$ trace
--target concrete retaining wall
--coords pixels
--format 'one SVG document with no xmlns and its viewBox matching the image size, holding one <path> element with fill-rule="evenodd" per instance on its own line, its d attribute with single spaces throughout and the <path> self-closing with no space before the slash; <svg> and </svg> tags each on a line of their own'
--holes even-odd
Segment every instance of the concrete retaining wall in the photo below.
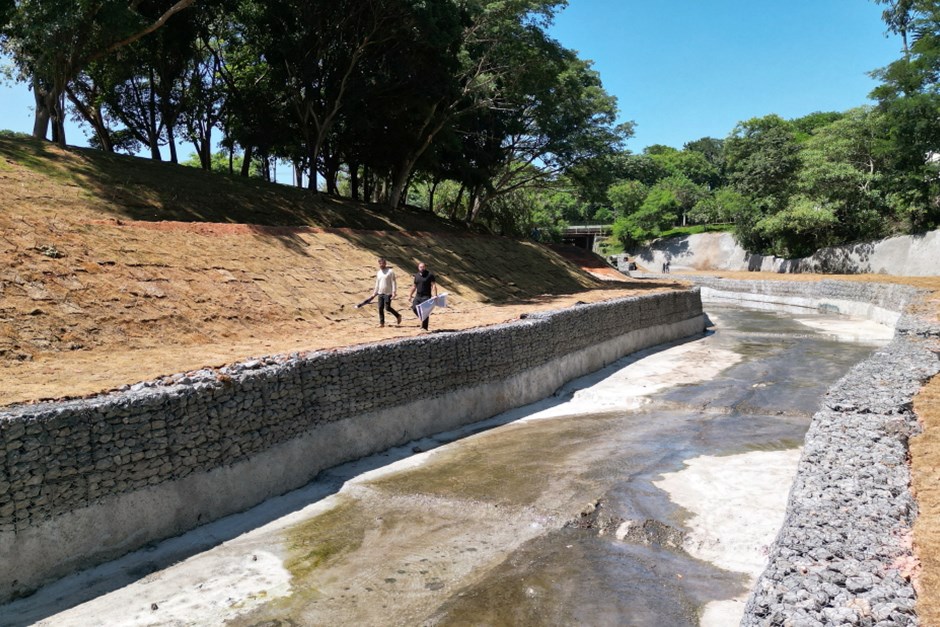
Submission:
<svg viewBox="0 0 940 627">
<path fill-rule="evenodd" d="M 861 317 L 889 326 L 895 327 L 907 303 L 920 292 L 915 288 L 904 285 L 827 280 L 817 281 L 757 281 L 685 276 L 680 278 L 694 281 L 701 289 L 704 302 L 728 302 L 752 307 L 778 310 L 784 308 L 811 310 Z"/>
<path fill-rule="evenodd" d="M 925 234 L 909 236 L 897 236 L 873 242 L 866 242 L 822 249 L 809 257 L 797 259 L 786 259 L 749 253 L 739 246 L 730 233 L 705 233 L 657 241 L 628 255 L 617 256 L 615 262 L 621 271 L 627 271 L 626 257 L 652 272 L 659 272 L 665 262 L 669 261 L 672 271 L 693 270 L 757 271 L 789 273 L 804 273 L 851 274 L 868 273 L 901 276 L 934 276 L 940 272 L 940 231 L 932 231 Z"/>
<path fill-rule="evenodd" d="M 509 324 L 346 349 L 256 360 L 166 381 L 140 383 L 125 391 L 91 399 L 13 407 L 0 414 L 0 603 L 26 593 L 48 581 L 254 505 L 311 481 L 320 470 L 434 433 L 452 429 L 546 397 L 565 382 L 598 369 L 633 351 L 702 332 L 705 324 L 698 289 L 610 301 L 534 316 Z"/>
</svg>

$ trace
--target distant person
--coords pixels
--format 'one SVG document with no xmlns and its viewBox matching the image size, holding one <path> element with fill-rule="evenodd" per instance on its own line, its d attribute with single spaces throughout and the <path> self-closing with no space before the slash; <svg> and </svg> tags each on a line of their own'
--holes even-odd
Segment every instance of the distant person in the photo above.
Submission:
<svg viewBox="0 0 940 627">
<path fill-rule="evenodd" d="M 436 276 L 428 270 L 425 263 L 421 262 L 417 265 L 418 272 L 414 275 L 413 284 L 409 296 L 412 301 L 412 310 L 419 318 L 421 317 L 417 309 L 418 305 L 438 295 L 438 289 Z M 423 330 L 428 330 L 429 326 L 429 315 L 422 320 L 421 326 Z"/>
<path fill-rule="evenodd" d="M 388 267 L 386 258 L 378 258 L 378 268 L 373 293 L 373 297 L 378 297 L 378 311 L 380 327 L 385 327 L 385 312 L 386 310 L 396 318 L 398 324 L 400 325 L 402 317 L 392 306 L 392 301 L 395 297 L 397 293 L 397 286 L 396 277 L 393 269 Z"/>
</svg>

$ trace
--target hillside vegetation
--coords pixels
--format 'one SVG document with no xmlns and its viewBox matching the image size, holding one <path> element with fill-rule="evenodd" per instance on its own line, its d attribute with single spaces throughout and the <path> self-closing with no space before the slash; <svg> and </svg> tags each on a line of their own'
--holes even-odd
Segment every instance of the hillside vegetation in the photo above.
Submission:
<svg viewBox="0 0 940 627">
<path fill-rule="evenodd" d="M 88 394 L 143 380 L 260 355 L 326 348 L 420 333 L 417 323 L 405 305 L 414 266 L 422 259 L 439 275 L 442 290 L 451 293 L 450 308 L 432 316 L 432 332 L 512 320 L 525 312 L 669 287 L 648 282 L 605 283 L 544 246 L 468 231 L 425 212 L 365 206 L 290 187 L 208 173 L 195 169 L 22 139 L 0 139 L 0 405 L 31 400 Z M 379 328 L 374 307 L 353 307 L 371 293 L 377 254 L 387 257 L 399 276 L 398 307 L 406 312 L 404 325 Z"/>
</svg>

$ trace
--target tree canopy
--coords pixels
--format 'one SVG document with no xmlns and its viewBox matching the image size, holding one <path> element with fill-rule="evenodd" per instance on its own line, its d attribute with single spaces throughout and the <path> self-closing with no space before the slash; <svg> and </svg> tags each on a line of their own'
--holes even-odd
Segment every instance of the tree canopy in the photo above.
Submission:
<svg viewBox="0 0 940 627">
<path fill-rule="evenodd" d="M 37 102 L 34 135 L 64 144 L 67 111 L 94 131 L 93 145 L 107 151 L 148 151 L 154 159 L 177 161 L 176 147 L 179 140 L 194 144 L 201 168 L 213 168 L 216 144 L 238 154 L 242 173 L 266 172 L 250 164 L 279 158 L 293 165 L 295 183 L 361 199 L 396 206 L 408 200 L 409 190 L 448 181 L 461 189 L 451 213 L 470 222 L 496 220 L 495 203 L 524 190 L 544 188 L 577 168 L 584 179 L 606 157 L 621 149 L 629 125 L 616 126 L 617 105 L 590 64 L 546 34 L 563 0 L 125 0 L 6 0 L 0 7 L 0 46 L 13 61 L 20 80 L 30 84 Z M 500 222 L 524 229 L 526 211 L 510 211 L 519 218 Z"/>
<path fill-rule="evenodd" d="M 871 95 L 878 104 L 839 112 L 822 110 L 791 120 L 772 113 L 741 121 L 724 138 L 702 137 L 677 148 L 654 144 L 636 155 L 625 148 L 634 123 L 618 121 L 618 104 L 590 63 L 552 38 L 547 31 L 564 0 L 55 0 L 0 0 L 0 48 L 13 62 L 16 78 L 30 85 L 36 101 L 34 135 L 64 144 L 67 114 L 93 131 L 92 145 L 105 151 L 142 152 L 177 163 L 179 142 L 195 145 L 194 165 L 272 179 L 271 163 L 288 162 L 295 185 L 395 207 L 405 203 L 509 235 L 556 236 L 566 223 L 587 221 L 611 223 L 623 244 L 641 243 L 676 227 L 719 222 L 729 226 L 744 248 L 759 253 L 798 257 L 819 247 L 940 227 L 940 0 L 881 0 L 887 32 L 904 42 L 900 59 L 871 73 L 881 82 Z"/>
</svg>

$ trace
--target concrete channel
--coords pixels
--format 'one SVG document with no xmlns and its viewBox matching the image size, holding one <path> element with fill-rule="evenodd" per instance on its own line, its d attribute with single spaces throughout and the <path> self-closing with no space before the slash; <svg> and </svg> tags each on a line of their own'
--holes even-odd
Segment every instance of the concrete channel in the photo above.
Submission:
<svg viewBox="0 0 940 627">
<path fill-rule="evenodd" d="M 473 424 L 423 438 L 321 472 L 313 483 L 248 510 L 64 578 L 30 596 L 0 606 L 0 625 L 569 625 L 731 625 L 742 621 L 748 596 L 767 564 L 785 514 L 804 439 L 826 390 L 894 336 L 890 325 L 834 312 L 818 313 L 802 304 L 786 313 L 765 302 L 762 311 L 715 303 L 705 306 L 712 325 L 704 335 L 635 352 L 558 389 L 551 397 Z"/>
</svg>

